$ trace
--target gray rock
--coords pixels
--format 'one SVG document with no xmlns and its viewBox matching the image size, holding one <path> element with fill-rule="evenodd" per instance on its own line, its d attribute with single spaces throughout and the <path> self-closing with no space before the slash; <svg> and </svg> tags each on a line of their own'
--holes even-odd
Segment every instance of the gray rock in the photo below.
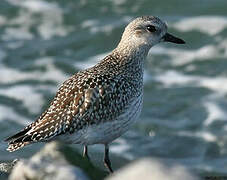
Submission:
<svg viewBox="0 0 227 180">
<path fill-rule="evenodd" d="M 55 163 L 39 162 L 41 163 L 34 162 L 30 160 L 20 160 L 15 167 L 11 174 L 9 179 L 12 180 L 28 180 L 26 179 L 33 180 L 66 180 L 64 179 L 71 180 L 88 180 L 88 177 L 78 168 L 71 165 L 66 164 L 62 163 L 63 162 L 59 163 L 53 162 Z"/>
<path fill-rule="evenodd" d="M 68 163 L 63 154 L 59 151 L 58 144 L 54 142 L 47 144 L 41 151 L 34 155 L 31 159 L 27 160 L 20 160 L 15 166 L 9 178 L 11 180 L 28 180 L 26 179 L 33 180 L 66 180 L 64 179 L 71 180 L 89 180 L 89 179 L 81 169 L 72 165 Z"/>
<path fill-rule="evenodd" d="M 6 173 L 10 173 L 15 165 L 18 161 L 18 159 L 16 159 L 11 162 L 0 163 L 0 172 Z"/>
<path fill-rule="evenodd" d="M 181 179 L 188 180 L 198 180 L 197 176 L 192 175 L 186 168 L 180 165 L 174 165 L 170 167 L 166 165 L 165 165 L 158 161 L 150 158 L 145 158 L 147 159 L 142 159 L 131 164 L 117 171 L 112 175 L 106 178 L 106 180 L 157 180 L 183 180 Z"/>
</svg>

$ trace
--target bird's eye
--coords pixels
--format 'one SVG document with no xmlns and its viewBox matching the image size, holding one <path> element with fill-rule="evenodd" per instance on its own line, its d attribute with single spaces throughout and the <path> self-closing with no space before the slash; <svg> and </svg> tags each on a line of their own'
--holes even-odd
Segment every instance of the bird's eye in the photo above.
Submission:
<svg viewBox="0 0 227 180">
<path fill-rule="evenodd" d="M 151 32 L 155 32 L 156 30 L 155 26 L 151 25 L 148 25 L 147 28 L 147 30 Z"/>
</svg>

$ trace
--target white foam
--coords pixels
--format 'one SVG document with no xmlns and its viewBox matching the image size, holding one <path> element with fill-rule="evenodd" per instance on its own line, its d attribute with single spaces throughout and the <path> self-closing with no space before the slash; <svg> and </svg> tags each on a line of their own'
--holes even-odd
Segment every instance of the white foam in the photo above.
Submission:
<svg viewBox="0 0 227 180">
<path fill-rule="evenodd" d="M 215 142 L 217 141 L 217 137 L 213 134 L 209 132 L 205 131 L 195 132 L 182 131 L 178 133 L 179 135 L 191 137 L 196 137 L 201 138 L 208 142 Z"/>
<path fill-rule="evenodd" d="M 74 29 L 70 26 L 64 24 L 63 12 L 61 8 L 56 3 L 43 1 L 42 0 L 36 1 L 38 0 L 30 0 L 20 1 L 8 0 L 11 4 L 16 5 L 22 7 L 19 12 L 18 16 L 16 18 L 9 20 L 8 24 L 11 25 L 15 25 L 20 26 L 16 28 L 14 27 L 7 28 L 6 35 L 5 39 L 9 38 L 14 39 L 12 38 L 21 39 L 31 39 L 33 36 L 30 30 L 34 25 L 35 24 L 37 24 L 37 29 L 40 35 L 43 39 L 49 39 L 55 36 L 65 36 Z M 31 18 L 31 16 L 36 13 L 39 13 L 39 19 L 35 18 Z"/>
<path fill-rule="evenodd" d="M 102 32 L 100 33 L 103 33 L 110 34 L 114 28 L 121 27 L 127 23 L 128 23 L 131 18 L 128 16 L 124 16 L 126 17 L 122 17 L 122 18 L 115 21 L 113 20 L 110 24 L 109 20 L 108 23 L 104 23 L 101 21 L 99 21 L 95 19 L 89 19 L 82 22 L 81 25 L 82 28 L 88 28 L 90 32 L 90 33 L 94 34 Z"/>
<path fill-rule="evenodd" d="M 227 44 L 227 39 L 223 39 L 225 40 L 221 40 L 219 44 L 213 45 L 215 44 L 209 44 L 195 50 L 189 50 L 173 48 L 161 46 L 157 46 L 151 49 L 151 52 L 149 53 L 150 57 L 152 55 L 168 55 L 168 61 L 172 64 L 176 66 L 187 64 L 194 61 L 203 61 L 209 59 L 226 58 L 227 56 L 227 47 L 226 42 Z"/>
<path fill-rule="evenodd" d="M 216 135 L 209 132 L 203 131 L 204 132 L 199 132 L 197 133 L 199 138 L 200 137 L 201 137 L 208 142 L 217 142 L 217 136 L 214 136 Z"/>
<path fill-rule="evenodd" d="M 57 4 L 53 2 L 44 1 L 40 0 L 39 1 L 35 0 L 25 0 L 20 3 L 21 6 L 26 8 L 30 11 L 38 12 L 49 11 L 61 11 L 61 10 L 58 5 L 59 4 Z"/>
<path fill-rule="evenodd" d="M 218 93 L 224 94 L 227 93 L 227 86 L 224 85 L 227 84 L 227 78 L 219 76 L 220 77 L 211 77 L 199 76 L 189 75 L 185 75 L 176 71 L 174 71 L 170 70 L 170 71 L 163 72 L 155 77 L 154 78 L 154 79 L 163 83 L 163 85 L 167 86 L 179 85 L 183 85 L 190 84 L 190 86 L 201 87 L 205 87 L 212 90 L 217 92 Z"/>
<path fill-rule="evenodd" d="M 64 20 L 63 15 L 61 11 L 49 12 L 48 11 L 43 15 L 43 19 L 42 23 L 38 26 L 38 31 L 44 40 L 45 39 L 49 39 L 55 36 L 65 36 L 72 32 L 73 28 L 74 27 L 70 26 L 64 24 Z"/>
<path fill-rule="evenodd" d="M 37 88 L 31 86 L 23 85 L 15 85 L 15 86 L 7 88 L 7 90 L 3 89 L 0 89 L 0 95 L 7 96 L 21 101 L 23 106 L 26 107 L 29 112 L 34 113 L 38 113 L 41 111 L 41 107 L 42 107 L 44 103 L 44 99 L 42 95 L 36 91 Z"/>
<path fill-rule="evenodd" d="M 114 141 L 118 144 L 114 144 L 110 146 L 112 147 L 110 149 L 112 153 L 119 154 L 121 157 L 122 155 L 126 158 L 130 160 L 133 160 L 134 158 L 133 154 L 132 154 L 126 151 L 130 150 L 131 147 L 130 146 L 125 139 L 121 138 L 119 138 Z"/>
<path fill-rule="evenodd" d="M 218 119 L 219 120 L 226 120 L 227 114 L 217 103 L 220 99 L 224 98 L 227 93 L 227 78 L 225 77 L 209 77 L 199 76 L 185 75 L 181 73 L 174 71 L 168 71 L 166 72 L 161 74 L 154 77 L 154 79 L 162 83 L 166 87 L 174 87 L 177 85 L 195 87 L 204 87 L 209 89 L 213 91 L 213 92 L 208 95 L 204 97 L 202 102 L 204 107 L 205 107 L 208 115 L 205 121 L 204 120 L 204 125 L 208 126 L 209 125 L 214 121 Z"/>
<path fill-rule="evenodd" d="M 7 20 L 5 16 L 0 15 L 0 26 L 4 25 L 7 21 Z"/>
<path fill-rule="evenodd" d="M 2 74 L 2 78 L 0 79 L 0 83 L 4 83 L 5 84 L 10 83 L 14 83 L 19 81 L 28 80 L 51 81 L 55 81 L 57 85 L 58 84 L 61 84 L 64 80 L 68 79 L 66 78 L 68 77 L 55 67 L 51 58 L 42 58 L 35 63 L 36 66 L 44 66 L 48 69 L 44 72 L 41 71 L 23 72 L 13 69 L 7 68 L 3 66 L 0 67 L 0 70 Z M 25 85 L 15 85 L 11 87 L 6 88 L 8 89 L 7 90 L 3 88 L 0 89 L 0 93 L 1 95 L 10 97 L 21 101 L 21 103 L 30 113 L 34 113 L 36 114 L 40 112 L 42 107 L 43 106 L 45 101 L 43 95 L 37 91 L 42 90 L 48 91 L 52 93 L 55 93 L 57 88 L 56 85 L 51 86 L 51 85 L 46 86 L 46 85 L 35 86 Z"/>
<path fill-rule="evenodd" d="M 37 0 L 39 1 L 35 0 L 7 0 L 9 3 L 15 6 L 20 6 L 26 8 L 30 11 L 39 12 L 45 11 L 49 11 L 53 10 L 60 9 L 56 3 L 44 1 L 42 0 Z"/>
<path fill-rule="evenodd" d="M 4 40 L 16 40 L 14 39 L 21 40 L 31 40 L 33 37 L 32 33 L 29 32 L 28 27 L 24 26 L 20 26 L 22 27 L 16 27 L 18 28 L 12 27 L 14 28 L 8 27 L 5 29 L 5 33 L 3 37 Z"/>
<path fill-rule="evenodd" d="M 110 53 L 101 53 L 103 54 L 99 54 L 95 56 L 89 57 L 91 58 L 86 59 L 86 61 L 82 62 L 77 61 L 74 63 L 75 67 L 79 68 L 80 69 L 85 69 L 89 68 L 93 66 L 99 62 L 108 54 Z"/>
<path fill-rule="evenodd" d="M 40 66 L 45 66 L 46 70 L 45 72 L 36 70 L 31 72 L 24 72 L 14 69 L 7 67 L 3 65 L 0 68 L 1 75 L 0 82 L 1 83 L 12 83 L 25 80 L 37 80 L 44 81 L 49 80 L 54 81 L 58 83 L 62 83 L 63 81 L 67 79 L 67 76 L 61 71 L 53 64 L 53 59 L 49 57 L 45 57 L 36 61 L 35 65 Z"/>
<path fill-rule="evenodd" d="M 163 83 L 163 85 L 167 87 L 179 84 L 181 85 L 184 84 L 188 84 L 194 82 L 194 83 L 198 81 L 197 80 L 196 78 L 192 76 L 188 76 L 183 74 L 176 71 L 169 70 L 154 77 L 154 79 L 158 81 Z"/>
<path fill-rule="evenodd" d="M 128 1 L 126 0 L 113 0 L 115 1 L 111 1 L 114 5 L 119 6 L 120 6 L 126 3 Z"/>
<path fill-rule="evenodd" d="M 222 51 L 223 57 L 227 57 L 227 39 L 223 39 L 219 41 L 220 43 L 217 48 L 218 48 L 218 49 L 221 53 Z"/>
<path fill-rule="evenodd" d="M 53 60 L 52 58 L 46 57 L 35 61 L 35 66 L 39 67 L 40 65 L 41 67 L 45 66 L 46 70 L 45 72 L 37 70 L 30 72 L 23 72 L 3 66 L 0 67 L 0 71 L 2 75 L 0 82 L 5 84 L 10 83 L 14 83 L 20 81 L 28 80 L 47 81 L 52 81 L 56 82 L 57 85 L 62 84 L 62 82 L 66 80 L 68 77 L 54 65 Z M 17 99 L 22 101 L 22 105 L 27 108 L 27 110 L 31 113 L 39 113 L 44 103 L 44 98 L 41 93 L 38 92 L 38 90 L 44 90 L 48 91 L 52 93 L 55 93 L 57 88 L 56 85 L 51 86 L 51 85 L 46 86 L 44 85 L 37 86 L 19 85 L 14 85 L 16 86 L 8 87 L 7 90 L 3 88 L 0 89 L 0 93 L 1 95 L 6 96 Z"/>
<path fill-rule="evenodd" d="M 23 11 L 19 11 L 17 16 L 6 21 L 5 20 L 5 25 L 7 25 L 7 27 L 5 30 L 3 36 L 2 34 L 2 39 L 5 40 L 15 40 L 13 39 L 22 40 L 30 40 L 33 38 L 33 34 L 30 31 L 30 27 L 34 22 L 32 18 L 30 18 L 30 16 Z"/>
<path fill-rule="evenodd" d="M 11 108 L 4 106 L 0 105 L 0 122 L 5 120 L 8 119 L 17 123 L 19 123 L 24 126 L 29 124 L 30 122 L 31 124 L 31 121 L 17 113 Z"/>
<path fill-rule="evenodd" d="M 227 93 L 227 79 L 226 77 L 222 77 L 221 76 L 217 77 L 208 77 L 210 78 L 204 77 L 197 77 L 199 78 L 198 80 L 201 86 L 206 87 L 210 89 L 219 93 L 223 94 Z"/>
<path fill-rule="evenodd" d="M 207 101 L 209 102 L 204 102 L 204 105 L 207 111 L 208 115 L 208 116 L 204 122 L 204 125 L 208 126 L 209 125 L 214 121 L 218 119 L 219 120 L 226 119 L 227 115 L 227 113 L 225 113 L 225 112 L 217 103 L 210 101 L 211 102 Z"/>
<path fill-rule="evenodd" d="M 227 27 L 227 18 L 224 16 L 195 16 L 197 17 L 184 18 L 177 22 L 173 24 L 173 27 L 180 31 L 186 32 L 190 31 L 195 30 L 205 33 L 212 36 L 213 35 L 215 35 L 219 33 L 225 28 Z"/>
<path fill-rule="evenodd" d="M 89 28 L 90 33 L 92 34 L 101 33 L 99 32 L 108 33 L 109 35 L 110 31 L 111 33 L 114 27 L 114 25 L 110 24 L 104 24 L 104 25 L 100 22 L 97 20 L 84 20 L 86 21 L 82 22 L 81 27 L 84 28 Z"/>
</svg>

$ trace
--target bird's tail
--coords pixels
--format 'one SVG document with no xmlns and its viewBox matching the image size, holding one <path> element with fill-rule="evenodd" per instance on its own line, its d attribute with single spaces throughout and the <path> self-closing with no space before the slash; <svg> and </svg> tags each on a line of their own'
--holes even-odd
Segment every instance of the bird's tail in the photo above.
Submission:
<svg viewBox="0 0 227 180">
<path fill-rule="evenodd" d="M 9 144 L 8 149 L 7 147 L 7 151 L 12 152 L 17 150 L 25 146 L 26 145 L 30 144 L 30 142 L 18 142 L 20 143 L 15 143 Z"/>
<path fill-rule="evenodd" d="M 9 145 L 7 149 L 10 153 L 11 152 L 15 151 L 25 146 L 26 145 L 33 143 L 31 139 L 31 134 L 30 136 L 27 132 L 32 128 L 28 127 L 18 133 L 4 140 L 9 143 L 7 144 Z"/>
</svg>

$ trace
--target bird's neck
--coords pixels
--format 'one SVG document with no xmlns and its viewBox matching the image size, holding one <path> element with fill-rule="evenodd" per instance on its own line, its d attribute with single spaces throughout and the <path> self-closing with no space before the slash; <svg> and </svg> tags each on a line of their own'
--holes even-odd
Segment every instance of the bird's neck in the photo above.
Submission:
<svg viewBox="0 0 227 180">
<path fill-rule="evenodd" d="M 97 66 L 103 70 L 107 70 L 110 71 L 114 69 L 118 69 L 117 73 L 127 73 L 133 75 L 131 76 L 137 75 L 142 76 L 144 68 L 144 61 L 147 55 L 150 48 L 146 46 L 139 46 L 135 44 L 130 45 L 128 44 L 123 43 L 123 44 L 120 43 L 112 52 L 112 53 L 104 58 Z M 102 65 L 104 64 L 105 66 Z"/>
<path fill-rule="evenodd" d="M 113 55 L 117 54 L 120 55 L 125 58 L 118 60 L 140 60 L 144 60 L 146 57 L 149 51 L 150 47 L 148 45 L 144 44 L 127 43 L 123 42 L 125 43 L 120 42 L 118 46 L 113 51 Z"/>
<path fill-rule="evenodd" d="M 123 44 L 124 45 L 119 44 L 116 49 L 113 50 L 111 54 L 114 60 L 111 61 L 118 66 L 120 72 L 121 70 L 129 73 L 130 74 L 138 74 L 138 73 L 142 75 L 144 70 L 144 61 L 147 55 L 150 48 L 146 46 L 131 45 L 131 46 Z"/>
</svg>

